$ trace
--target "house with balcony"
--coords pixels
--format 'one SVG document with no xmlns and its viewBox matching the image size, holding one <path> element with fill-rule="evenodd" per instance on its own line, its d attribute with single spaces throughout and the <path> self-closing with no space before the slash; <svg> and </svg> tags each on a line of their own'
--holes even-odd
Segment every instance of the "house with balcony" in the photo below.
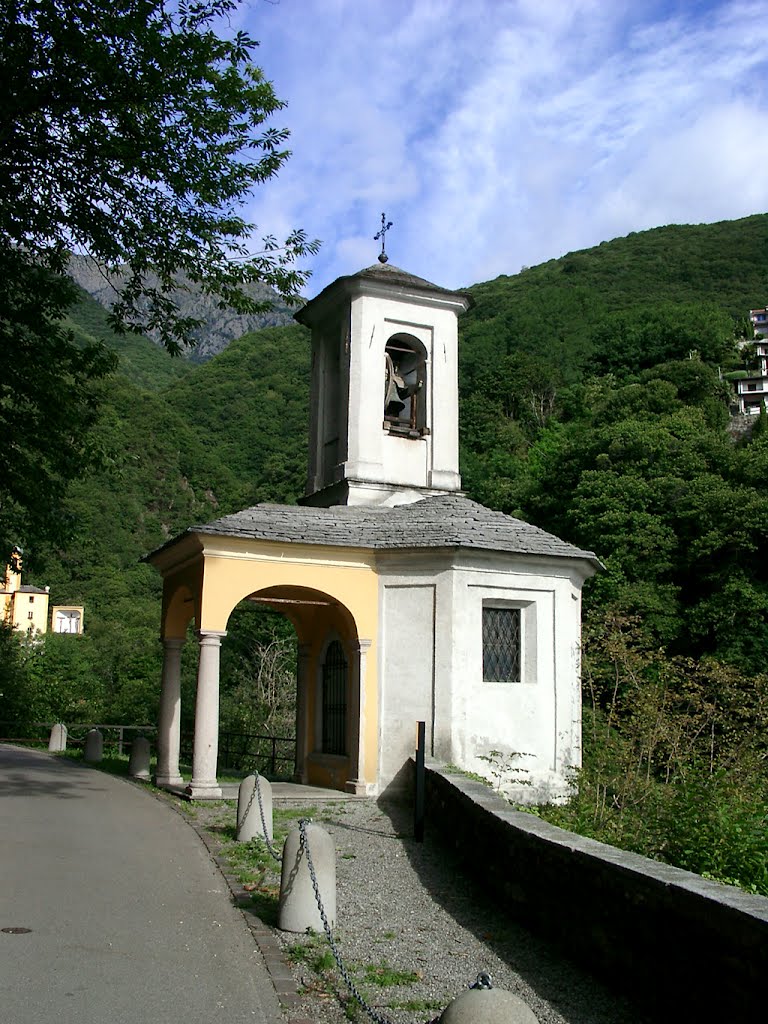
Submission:
<svg viewBox="0 0 768 1024">
<path fill-rule="evenodd" d="M 749 317 L 753 327 L 753 331 L 756 338 L 768 336 L 768 307 L 755 309 L 750 309 Z"/>
<path fill-rule="evenodd" d="M 750 309 L 750 320 L 753 327 L 754 339 L 741 346 L 747 368 L 746 375 L 734 381 L 736 392 L 736 404 L 738 413 L 745 415 L 758 415 L 762 406 L 768 409 L 768 308 Z"/>
</svg>

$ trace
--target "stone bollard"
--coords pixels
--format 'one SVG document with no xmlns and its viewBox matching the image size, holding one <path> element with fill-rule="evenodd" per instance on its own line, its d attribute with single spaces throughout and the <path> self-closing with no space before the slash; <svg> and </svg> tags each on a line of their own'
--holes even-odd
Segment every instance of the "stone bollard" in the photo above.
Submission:
<svg viewBox="0 0 768 1024">
<path fill-rule="evenodd" d="M 244 778 L 239 787 L 237 811 L 237 829 L 236 838 L 238 842 L 244 842 L 257 837 L 265 837 L 264 824 L 266 825 L 266 838 L 271 841 L 273 837 L 273 808 L 272 787 L 268 780 L 253 774 Z M 261 797 L 261 805 L 259 801 L 259 793 Z M 262 807 L 264 822 L 262 823 Z"/>
<path fill-rule="evenodd" d="M 520 997 L 500 989 L 479 988 L 466 990 L 450 1003 L 439 1019 L 441 1024 L 538 1024 L 538 1018 Z"/>
<path fill-rule="evenodd" d="M 133 742 L 129 759 L 128 772 L 129 776 L 135 778 L 142 780 L 149 780 L 150 776 L 150 744 L 148 739 L 143 736 L 137 736 Z"/>
<path fill-rule="evenodd" d="M 58 752 L 65 751 L 67 747 L 67 726 L 61 723 L 57 723 L 52 727 L 49 740 L 48 749 L 51 752 Z"/>
<path fill-rule="evenodd" d="M 92 728 L 86 735 L 84 749 L 84 761 L 91 763 L 98 763 L 102 761 L 103 757 L 103 737 L 101 733 L 98 729 Z"/>
<path fill-rule="evenodd" d="M 284 843 L 278 916 L 278 927 L 284 931 L 303 933 L 310 929 L 322 933 L 323 925 L 313 887 L 306 852 L 301 848 L 300 829 L 295 829 L 289 833 Z M 304 827 L 309 852 L 328 924 L 333 929 L 336 916 L 336 875 L 335 850 L 332 837 L 321 827 L 306 822 Z"/>
</svg>

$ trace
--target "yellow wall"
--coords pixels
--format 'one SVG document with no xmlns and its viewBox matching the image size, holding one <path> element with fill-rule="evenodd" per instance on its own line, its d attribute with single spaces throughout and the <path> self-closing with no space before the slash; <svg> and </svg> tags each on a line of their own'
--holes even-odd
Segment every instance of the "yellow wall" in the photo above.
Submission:
<svg viewBox="0 0 768 1024">
<path fill-rule="evenodd" d="M 22 560 L 16 548 L 10 564 L 6 564 L 0 579 L 0 615 L 2 621 L 16 630 L 27 633 L 46 633 L 48 626 L 48 615 L 49 597 L 48 593 L 32 593 L 21 591 L 22 581 Z"/>
<path fill-rule="evenodd" d="M 25 632 L 40 633 L 46 633 L 48 624 L 48 610 L 49 598 L 48 594 L 30 594 L 26 592 L 16 591 L 11 596 L 11 610 L 9 618 L 14 629 Z"/>
<path fill-rule="evenodd" d="M 310 545 L 272 543 L 237 538 L 190 535 L 152 559 L 164 577 L 162 637 L 183 637 L 193 617 L 198 630 L 224 632 L 231 612 L 241 600 L 256 594 L 263 598 L 279 598 L 272 607 L 286 614 L 296 628 L 299 643 L 309 648 L 307 692 L 309 720 L 315 720 L 315 680 L 322 649 L 330 631 L 337 632 L 352 665 L 358 638 L 371 641 L 366 660 L 364 707 L 364 760 L 360 773 L 367 782 L 376 782 L 378 722 L 377 640 L 378 632 L 378 586 L 374 554 L 370 551 Z M 311 782 L 328 785 L 331 781 L 322 765 L 311 765 Z M 298 603 L 329 598 L 331 605 Z"/>
</svg>

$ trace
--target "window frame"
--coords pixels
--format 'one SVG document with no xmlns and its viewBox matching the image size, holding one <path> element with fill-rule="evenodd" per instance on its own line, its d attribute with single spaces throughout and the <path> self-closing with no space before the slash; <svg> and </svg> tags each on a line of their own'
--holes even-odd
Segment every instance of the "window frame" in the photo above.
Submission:
<svg viewBox="0 0 768 1024">
<path fill-rule="evenodd" d="M 479 639 L 479 678 L 484 687 L 490 686 L 513 687 L 535 684 L 537 680 L 537 606 L 535 600 L 506 599 L 501 597 L 489 596 L 481 600 Z M 485 634 L 484 623 L 486 610 L 504 610 L 517 611 L 519 615 L 518 624 L 518 679 L 499 680 L 486 678 L 485 661 Z"/>
<path fill-rule="evenodd" d="M 349 689 L 350 667 L 349 658 L 342 642 L 337 636 L 331 636 L 325 646 L 319 666 L 318 748 L 318 753 L 328 757 L 348 757 L 348 733 L 350 704 L 349 699 Z M 326 699 L 327 693 L 326 684 L 339 681 L 326 679 L 326 670 L 330 652 L 337 647 L 343 660 L 343 703 L 339 705 L 342 709 L 341 716 L 341 729 L 333 728 L 331 737 L 329 706 Z M 331 740 L 339 740 L 332 744 L 343 749 L 328 749 L 327 744 L 331 745 Z M 339 666 L 327 666 L 334 669 Z"/>
</svg>

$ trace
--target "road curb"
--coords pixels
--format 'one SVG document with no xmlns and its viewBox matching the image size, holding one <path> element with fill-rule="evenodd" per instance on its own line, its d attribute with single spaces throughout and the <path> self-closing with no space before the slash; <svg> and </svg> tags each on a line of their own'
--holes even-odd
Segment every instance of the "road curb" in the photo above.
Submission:
<svg viewBox="0 0 768 1024">
<path fill-rule="evenodd" d="M 161 790 L 157 790 L 142 782 L 127 777 L 126 781 L 142 789 L 171 809 L 195 832 L 205 847 L 212 861 L 228 886 L 234 906 L 240 911 L 258 949 L 278 1000 L 286 1015 L 280 1024 L 315 1024 L 311 1019 L 292 1015 L 291 1011 L 303 1001 L 281 945 L 271 929 L 253 911 L 250 893 L 246 891 L 221 855 L 221 844 L 200 825 L 186 816 Z"/>
</svg>

